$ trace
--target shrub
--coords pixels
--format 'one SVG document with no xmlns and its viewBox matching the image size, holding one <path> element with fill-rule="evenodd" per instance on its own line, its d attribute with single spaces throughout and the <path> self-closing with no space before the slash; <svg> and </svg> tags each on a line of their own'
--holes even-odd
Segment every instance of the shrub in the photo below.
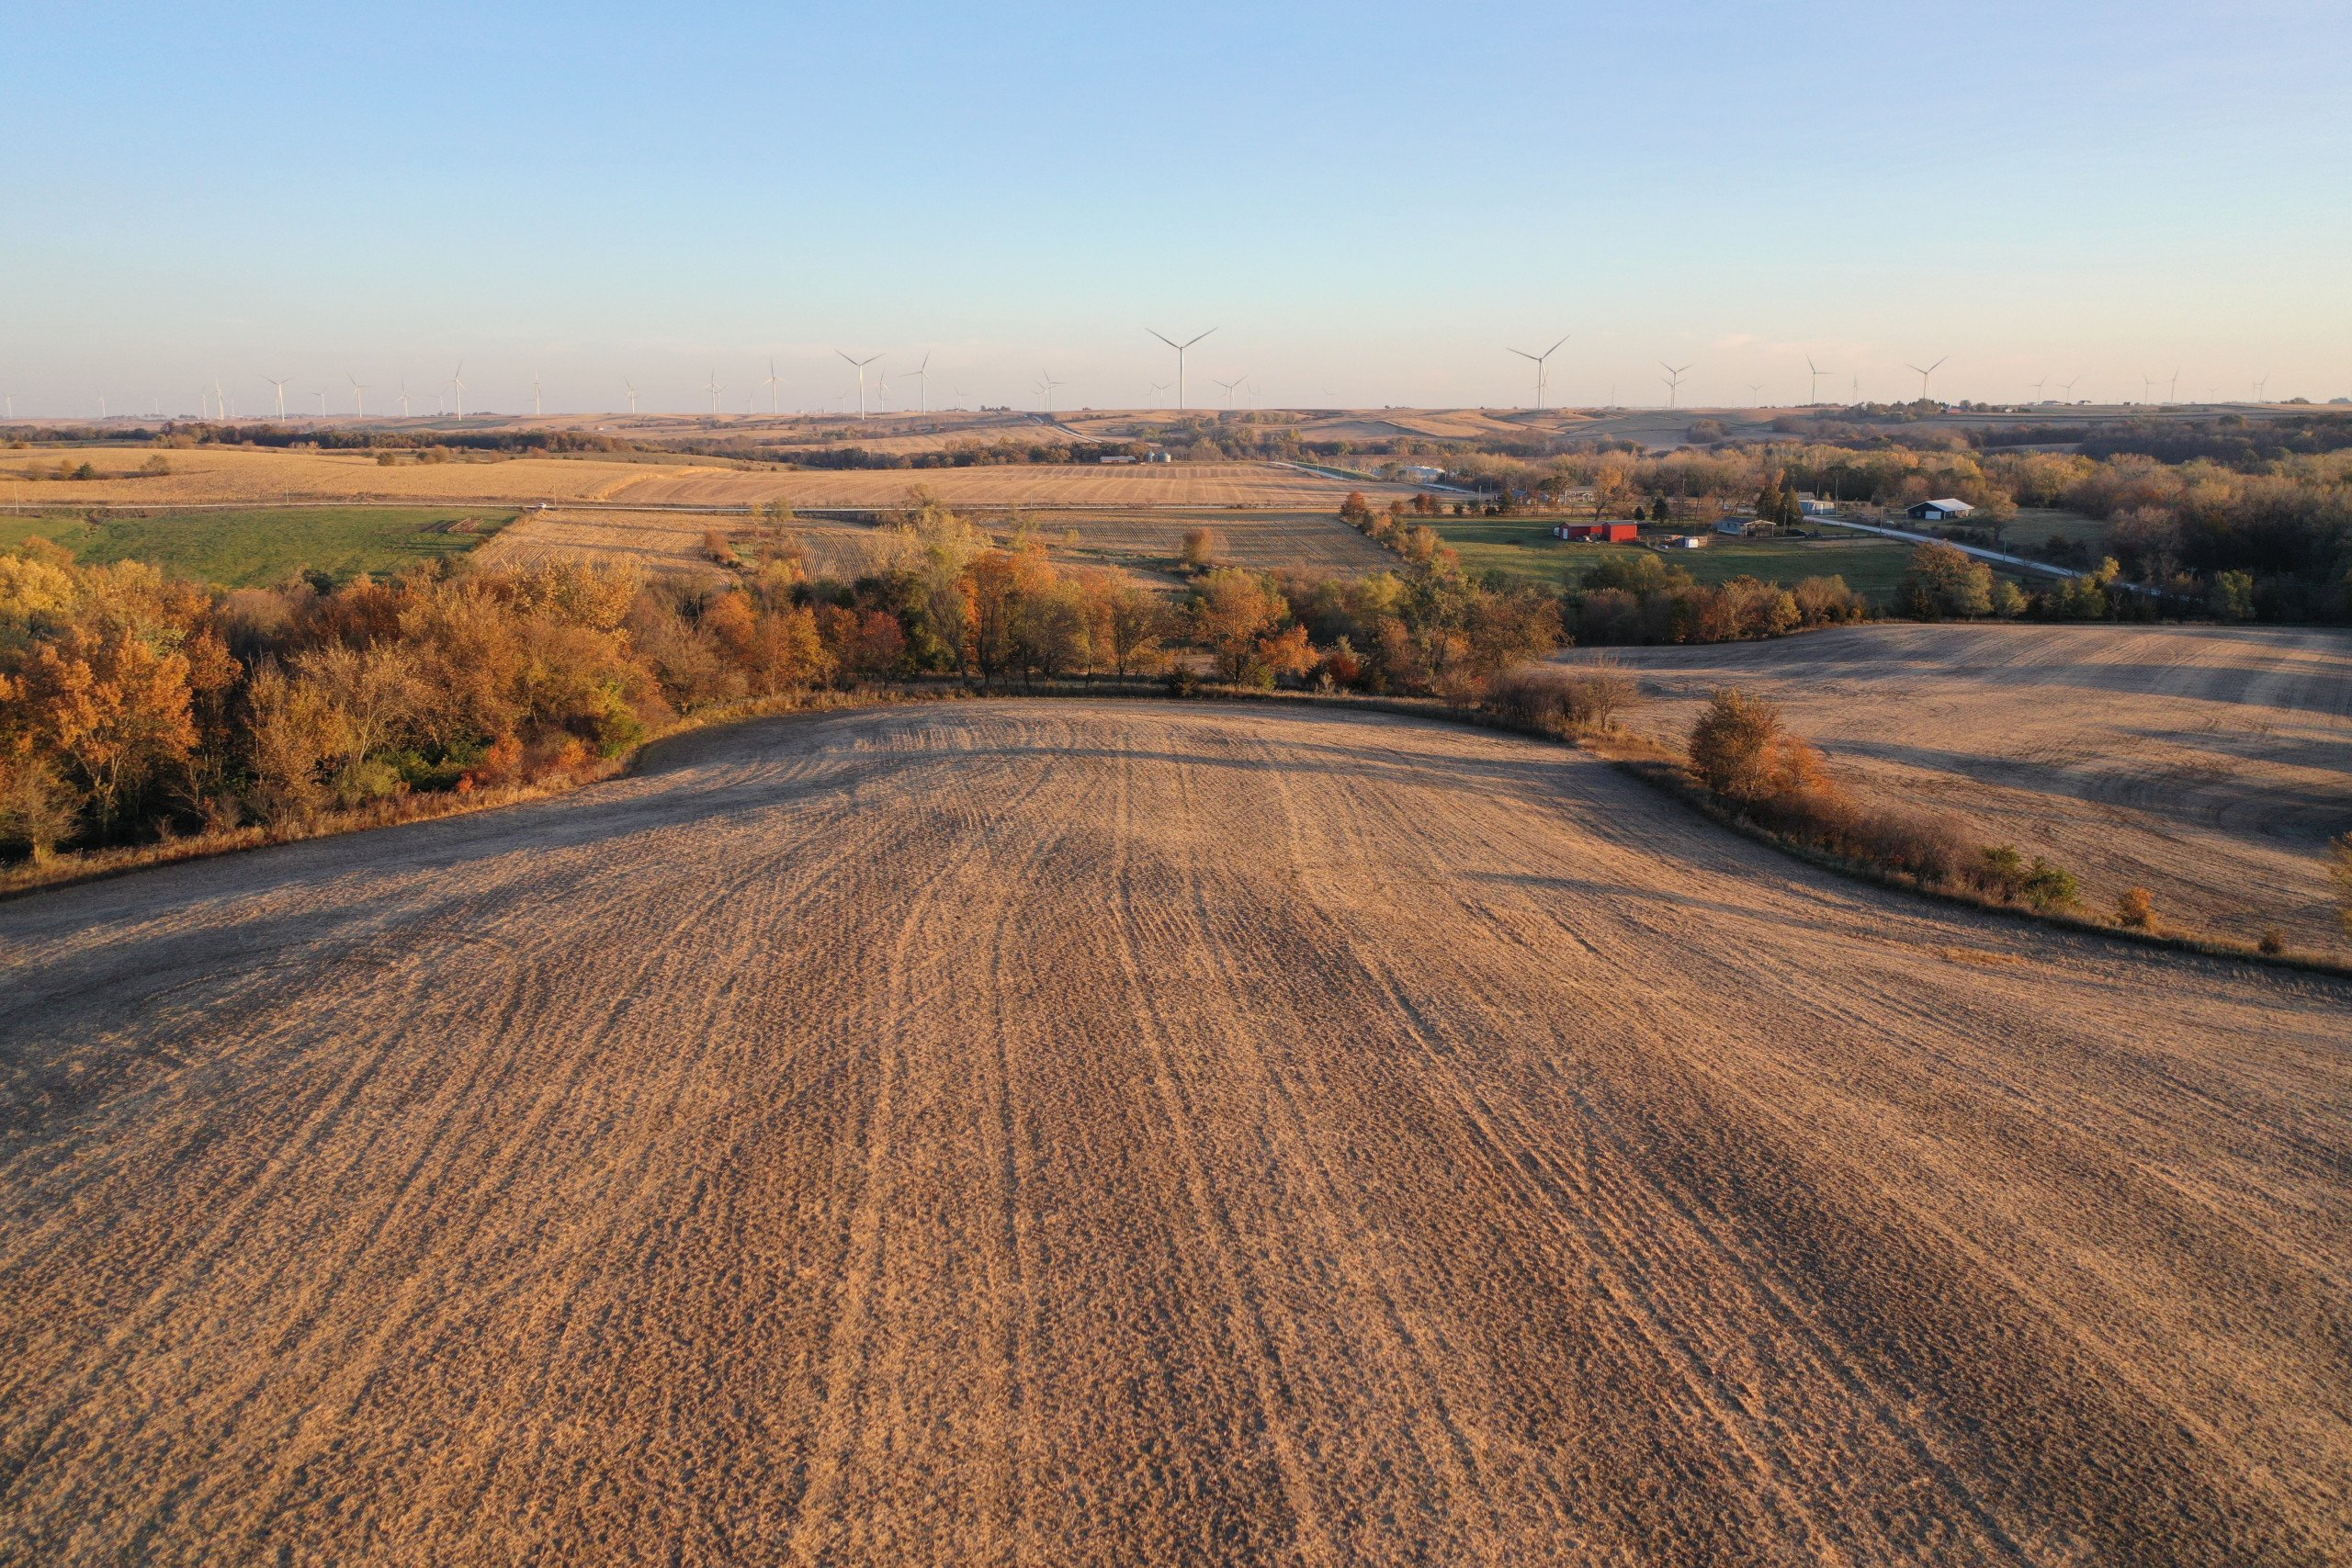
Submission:
<svg viewBox="0 0 2352 1568">
<path fill-rule="evenodd" d="M 1977 864 L 1971 869 L 1970 881 L 1981 890 L 2006 902 L 2013 902 L 2021 891 L 2029 868 L 2022 854 L 2012 845 L 1984 847 Z"/>
<path fill-rule="evenodd" d="M 1735 688 L 1714 692 L 1708 709 L 1694 724 L 1689 745 L 1690 765 L 1710 789 L 1731 799 L 1748 803 L 1826 786 L 1826 770 L 1817 750 L 1782 728 L 1779 707 Z"/>
<path fill-rule="evenodd" d="M 2006 904 L 2022 900 L 2037 911 L 2048 912 L 2075 904 L 2079 899 L 2079 886 L 2072 874 L 2037 855 L 2030 862 L 2011 844 L 1982 847 L 1976 863 L 1967 867 L 1961 880 Z"/>
<path fill-rule="evenodd" d="M 1572 729 L 1605 729 L 1640 700 L 1639 682 L 1612 659 L 1605 655 L 1575 664 L 1529 666 L 1495 677 L 1487 700 L 1498 713 L 1521 725 L 1558 732 Z"/>
<path fill-rule="evenodd" d="M 2257 951 L 2267 955 L 2275 956 L 2284 953 L 2286 945 L 2284 932 L 2280 928 L 2274 925 L 2264 928 L 2257 942 Z"/>
<path fill-rule="evenodd" d="M 2116 904 L 2118 924 L 2129 929 L 2153 931 L 2155 925 L 2152 895 L 2144 887 L 2132 886 L 2117 897 Z"/>
<path fill-rule="evenodd" d="M 2028 903 L 2037 910 L 2045 912 L 2073 905 L 2079 897 L 2079 888 L 2075 877 L 2063 868 L 2036 856 L 2021 885 L 2021 891 Z"/>
<path fill-rule="evenodd" d="M 704 554 L 713 563 L 730 570 L 737 568 L 741 563 L 731 542 L 725 531 L 716 528 L 705 530 L 702 544 Z"/>
</svg>

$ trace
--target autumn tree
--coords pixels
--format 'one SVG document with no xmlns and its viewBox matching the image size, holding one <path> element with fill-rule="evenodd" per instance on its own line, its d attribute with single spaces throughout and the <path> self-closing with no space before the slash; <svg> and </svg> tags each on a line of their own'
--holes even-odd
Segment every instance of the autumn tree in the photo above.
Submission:
<svg viewBox="0 0 2352 1568">
<path fill-rule="evenodd" d="M 1245 679 L 1255 658 L 1257 639 L 1274 627 L 1287 612 L 1287 604 L 1262 575 L 1235 568 L 1215 570 L 1203 579 L 1193 600 L 1192 614 L 1196 636 L 1212 649 L 1221 678 L 1236 682 Z"/>
</svg>

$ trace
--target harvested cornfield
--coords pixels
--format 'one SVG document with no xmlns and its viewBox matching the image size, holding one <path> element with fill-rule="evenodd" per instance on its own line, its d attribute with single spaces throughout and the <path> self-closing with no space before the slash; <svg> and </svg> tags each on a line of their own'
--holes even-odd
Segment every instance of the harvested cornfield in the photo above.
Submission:
<svg viewBox="0 0 2352 1568">
<path fill-rule="evenodd" d="M 1282 464 L 1219 463 L 1216 464 L 1030 465 L 915 469 L 773 472 L 754 470 L 639 471 L 640 477 L 614 496 L 635 504 L 756 504 L 777 499 L 796 507 L 892 507 L 903 505 L 918 486 L 953 508 L 1037 507 L 1248 506 L 1333 512 L 1351 489 L 1380 499 L 1415 493 L 1409 488 L 1341 480 Z"/>
<path fill-rule="evenodd" d="M 1076 553 L 1148 571 L 1171 566 L 1181 558 L 1187 533 L 1205 527 L 1213 536 L 1212 560 L 1260 570 L 1290 569 L 1338 575 L 1355 575 L 1402 568 L 1398 558 L 1328 513 L 1283 513 L 1205 512 L 1146 512 L 1125 513 L 1054 515 L 1041 521 L 1040 534 L 1059 547 L 1074 534 Z"/>
<path fill-rule="evenodd" d="M 1864 626 L 1760 643 L 1621 650 L 1654 697 L 1634 724 L 1679 740 L 1712 689 L 1736 684 L 1782 704 L 1792 728 L 1821 744 L 1851 786 L 1877 801 L 1951 812 L 1986 842 L 2008 842 L 2074 870 L 2092 907 L 2106 912 L 2129 886 L 2149 889 L 2160 919 L 2249 941 L 2274 925 L 2294 946 L 2339 950 L 2344 938 L 2324 867 L 2327 838 L 2352 829 L 2352 636 L 2339 631 L 2052 625 Z"/>
<path fill-rule="evenodd" d="M 627 463 L 547 457 L 466 457 L 427 464 L 406 457 L 385 467 L 371 454 L 210 446 L 174 449 L 136 446 L 0 456 L 0 479 L 10 482 L 10 501 L 28 504 L 182 505 L 374 501 L 517 502 L 602 499 L 643 476 L 647 468 Z M 53 476 L 60 462 L 88 462 L 97 476 L 85 480 L 21 475 Z M 140 475 L 137 468 L 159 459 L 169 472 Z"/>
<path fill-rule="evenodd" d="M 1717 830 L 1588 756 L 1492 733 L 1316 710 L 992 701 L 773 723 L 688 737 L 632 776 L 563 801 L 198 863 L 0 904 L 0 1409 L 7 1412 L 0 1560 L 12 1563 L 2322 1563 L 2352 1555 L 2352 1429 L 2342 1310 L 2352 1211 L 2352 1072 L 2345 983 L 2053 933 L 1845 883 Z"/>
<path fill-rule="evenodd" d="M 705 543 L 710 535 L 748 542 L 752 521 L 741 516 L 662 511 L 583 510 L 556 507 L 526 513 L 480 550 L 477 558 L 487 564 L 511 565 L 543 558 L 624 563 L 656 575 L 718 578 L 724 574 Z M 876 531 L 868 525 L 796 519 L 786 531 L 808 553 L 810 574 L 852 580 L 872 570 L 877 558 Z"/>
</svg>

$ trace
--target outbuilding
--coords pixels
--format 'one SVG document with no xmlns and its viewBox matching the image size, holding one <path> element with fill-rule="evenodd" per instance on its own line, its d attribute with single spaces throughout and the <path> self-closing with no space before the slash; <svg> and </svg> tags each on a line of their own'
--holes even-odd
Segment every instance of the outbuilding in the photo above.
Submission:
<svg viewBox="0 0 2352 1568">
<path fill-rule="evenodd" d="M 1958 498 L 1940 498 L 1919 502 L 1906 508 L 1905 516 L 1916 521 L 1936 523 L 1951 521 L 1969 515 L 1975 508 Z"/>
<path fill-rule="evenodd" d="M 1554 528 L 1555 537 L 1565 540 L 1585 542 L 1633 543 L 1639 539 L 1639 525 L 1634 522 L 1609 521 L 1590 523 L 1561 523 Z"/>
</svg>

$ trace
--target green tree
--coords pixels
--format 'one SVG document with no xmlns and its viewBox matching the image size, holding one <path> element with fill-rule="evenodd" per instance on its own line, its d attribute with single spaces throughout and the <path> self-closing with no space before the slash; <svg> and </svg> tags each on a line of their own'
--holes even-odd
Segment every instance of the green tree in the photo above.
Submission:
<svg viewBox="0 0 2352 1568">
<path fill-rule="evenodd" d="M 1991 569 L 1952 545 L 1938 541 L 1920 544 L 1913 553 L 1907 573 L 1898 591 L 1898 601 L 1906 614 L 1921 619 L 1971 618 L 1990 614 L 1993 608 Z"/>
</svg>

